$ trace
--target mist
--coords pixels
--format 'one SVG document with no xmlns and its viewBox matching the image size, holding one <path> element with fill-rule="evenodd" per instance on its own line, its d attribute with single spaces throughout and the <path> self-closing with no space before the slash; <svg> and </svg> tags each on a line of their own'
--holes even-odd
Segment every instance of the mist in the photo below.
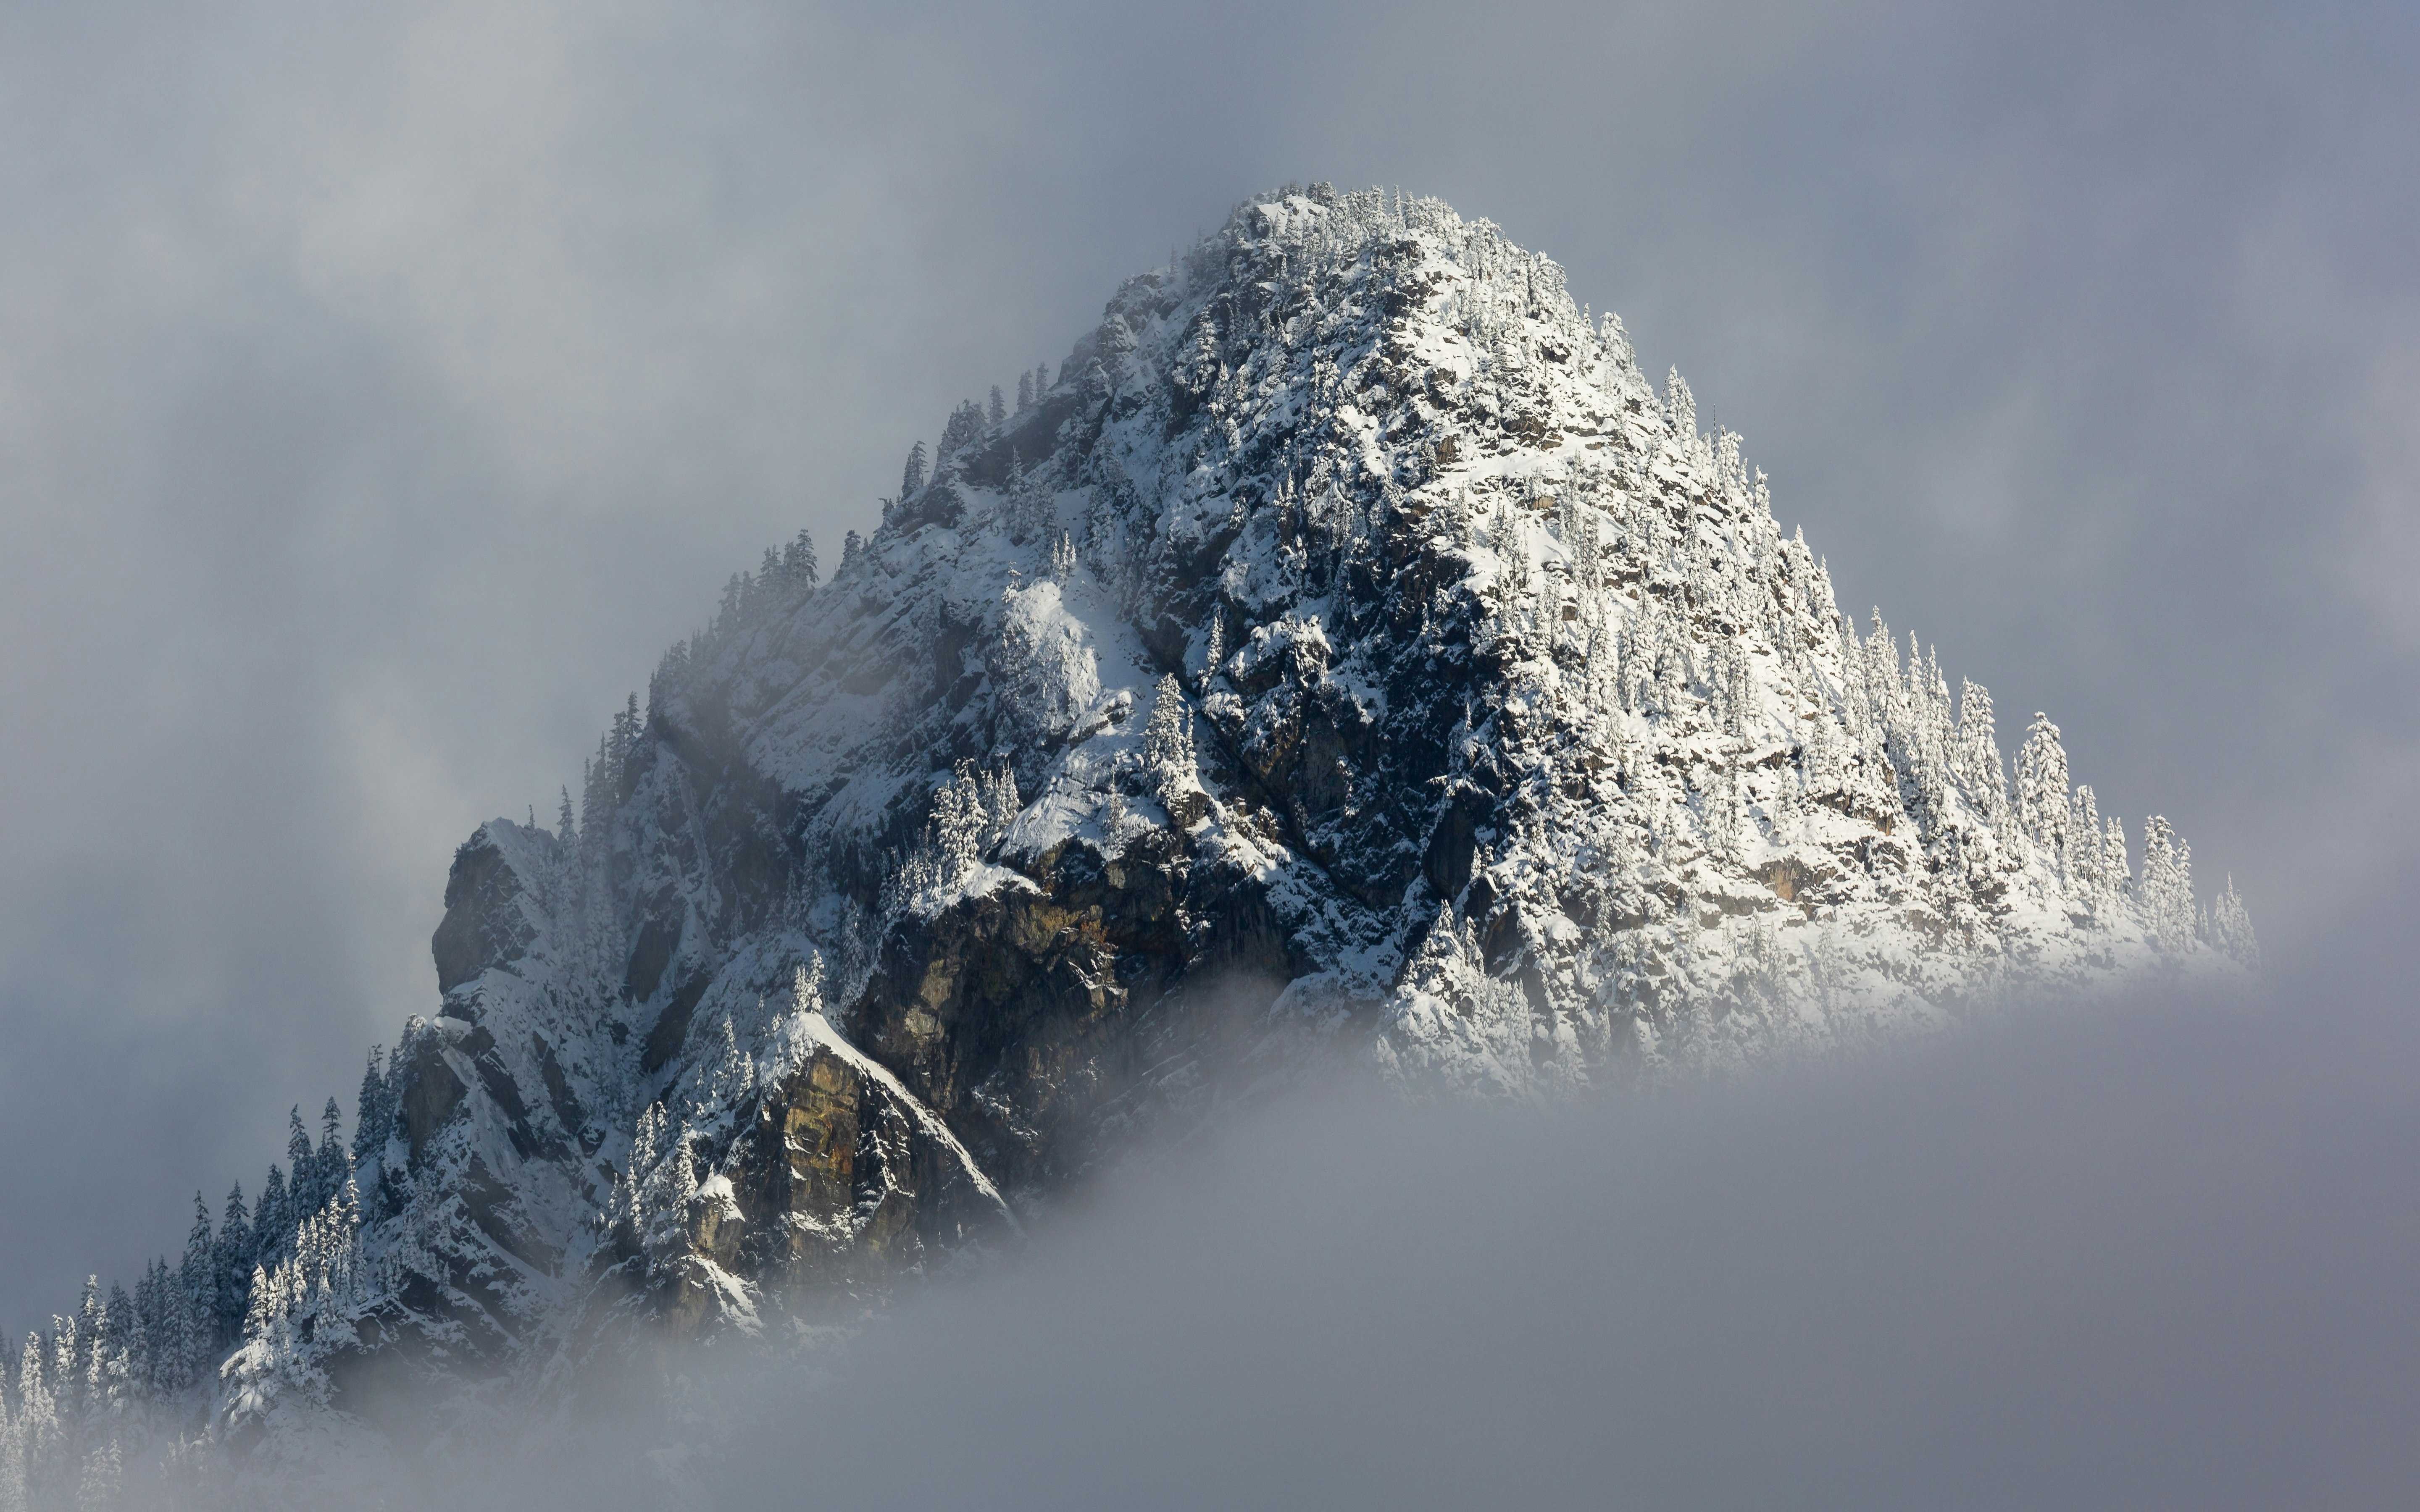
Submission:
<svg viewBox="0 0 2420 1512">
<path fill-rule="evenodd" d="M 2420 1219 L 2408 1162 L 2420 1124 L 2408 1082 L 2420 1030 L 2368 1009 L 2379 982 L 2341 959 L 2294 993 L 2147 992 L 2088 1004 L 2032 1001 L 1881 1052 L 1679 1081 L 1639 1095 L 1545 1109 L 1423 1102 L 1348 1081 L 1298 1089 L 1103 1175 L 1032 1222 L 1030 1242 L 876 1304 L 805 1302 L 815 1329 L 769 1324 L 770 1354 L 731 1340 L 579 1381 L 523 1415 L 499 1402 L 377 1467 L 300 1459 L 273 1484 L 317 1504 L 767 1505 L 1078 1507 L 1603 1505 L 1645 1507 L 2366 1507 L 2397 1504 L 2420 1477 L 2407 1411 L 2420 1381 Z"/>
<path fill-rule="evenodd" d="M 2420 1307 L 2409 1286 L 2420 1242 L 2404 1154 L 2418 1129 L 2398 1080 L 2347 1073 L 2344 1062 L 2383 1047 L 2341 1026 L 2282 1025 L 2268 1007 L 2143 1003 L 2109 1020 L 2037 1015 L 1865 1066 L 1823 1068 L 1590 1109 L 1513 1113 L 1330 1103 L 1288 1108 L 1214 1141 L 1176 1179 L 1136 1180 L 1045 1241 L 1025 1275 L 906 1311 L 822 1394 L 765 1412 L 700 1476 L 717 1504 L 745 1504 L 792 1489 L 861 1504 L 1738 1507 L 2381 1506 L 2420 1482 L 2405 1409 L 2420 1378 Z M 2322 1112 L 2303 1100 L 2315 1074 L 2341 1099 Z"/>
<path fill-rule="evenodd" d="M 2420 292 L 2411 267 L 2420 206 L 2404 161 L 2420 126 L 2411 7 L 1700 6 L 1233 7 L 1213 15 L 1056 2 L 1014 8 L 488 4 L 179 7 L 0 7 L 0 1323 L 17 1334 L 179 1243 L 197 1186 L 213 1205 L 280 1155 L 287 1107 L 351 1092 L 364 1049 L 435 1001 L 428 950 L 450 851 L 485 817 L 549 811 L 612 711 L 763 547 L 811 527 L 830 557 L 954 402 L 1065 351 L 1117 285 L 1260 189 L 1312 177 L 1434 193 L 1565 263 L 1575 298 L 1620 311 L 1649 371 L 1677 363 L 1829 563 L 1846 609 L 1877 602 L 2014 714 L 2046 708 L 2110 812 L 2167 814 L 2193 841 L 2205 889 L 2232 873 L 2288 991 L 2265 1023 L 2304 1023 L 2306 971 L 2381 955 L 2405 929 L 2420 813 Z M 2328 1077 L 2399 1075 L 2408 987 L 2383 967 L 2331 1011 L 2384 1037 L 2334 1061 L 2278 1031 L 2321 1129 L 2342 1116 Z M 2180 1073 L 2148 1055 L 2118 1062 L 2151 1100 Z M 2409 1152 L 2409 1129 L 2381 1112 L 2377 1146 Z"/>
</svg>

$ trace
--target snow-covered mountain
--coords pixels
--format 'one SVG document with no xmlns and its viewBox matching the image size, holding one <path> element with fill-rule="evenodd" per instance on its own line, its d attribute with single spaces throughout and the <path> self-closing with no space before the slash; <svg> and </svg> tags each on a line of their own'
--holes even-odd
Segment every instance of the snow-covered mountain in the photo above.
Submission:
<svg viewBox="0 0 2420 1512">
<path fill-rule="evenodd" d="M 756 1333 L 796 1295 L 868 1294 L 1006 1245 L 1049 1195 L 1156 1128 L 1183 1127 L 1311 1065 L 1358 1061 L 1411 1088 L 1553 1096 L 1947 1020 L 2012 988 L 2252 967 L 2253 934 L 2232 888 L 2200 907 L 2184 845 L 2155 817 L 2130 841 L 2068 773 L 2056 726 L 2035 715 L 2008 770 L 1988 694 L 1949 685 L 1934 654 L 1839 611 L 1820 557 L 1779 527 L 1735 434 L 1700 432 L 1687 384 L 1641 373 L 1618 321 L 1575 307 L 1558 267 L 1437 202 L 1311 187 L 1253 200 L 1173 265 L 1129 280 L 1063 363 L 961 409 L 825 583 L 804 536 L 732 583 L 711 630 L 675 649 L 610 731 L 554 830 L 494 820 L 457 853 L 434 944 L 442 1002 L 369 1071 L 352 1143 L 304 1134 L 255 1223 L 200 1215 L 188 1259 L 28 1343 L 0 1454 L 0 1501 L 79 1480 L 132 1407 L 248 1446 L 348 1421 L 348 1384 L 379 1361 L 462 1383 L 566 1381 L 624 1356 L 644 1327 Z"/>
</svg>

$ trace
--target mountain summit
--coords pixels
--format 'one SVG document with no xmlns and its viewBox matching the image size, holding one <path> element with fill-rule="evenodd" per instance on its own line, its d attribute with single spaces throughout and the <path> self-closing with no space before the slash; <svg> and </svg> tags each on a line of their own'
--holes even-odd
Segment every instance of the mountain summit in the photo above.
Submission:
<svg viewBox="0 0 2420 1512">
<path fill-rule="evenodd" d="M 530 1379 L 580 1368 L 646 1318 L 687 1330 L 758 1331 L 798 1293 L 870 1293 L 1017 1237 L 1035 1201 L 1157 1127 L 1183 1127 L 1309 1065 L 1358 1061 L 1404 1085 L 1514 1097 L 1565 1094 L 1949 1019 L 2020 987 L 2088 987 L 2154 972 L 2248 970 L 2254 937 L 2233 889 L 2198 906 L 2185 846 L 2155 817 L 2130 841 L 2069 774 L 2056 726 L 2035 715 L 2008 770 L 1989 695 L 1949 684 L 1933 654 L 1839 612 L 1821 558 L 1779 529 L 1736 434 L 1700 431 L 1688 385 L 1642 374 L 1617 319 L 1590 320 L 1552 263 L 1441 204 L 1311 185 L 1250 201 L 1172 266 L 1130 279 L 1063 364 L 959 409 L 826 582 L 804 536 L 732 582 L 711 629 L 675 648 L 612 727 L 554 830 L 491 821 L 457 853 L 433 945 L 442 999 L 366 1077 L 352 1144 L 307 1139 L 252 1229 L 199 1231 L 202 1259 L 148 1281 L 149 1336 L 188 1339 L 157 1387 L 240 1442 L 346 1407 L 352 1371 L 385 1355 L 439 1377 Z M 36 1352 L 70 1362 L 109 1347 L 118 1302 L 97 1303 Z M 39 1364 L 30 1379 L 59 1422 L 94 1391 Z"/>
</svg>

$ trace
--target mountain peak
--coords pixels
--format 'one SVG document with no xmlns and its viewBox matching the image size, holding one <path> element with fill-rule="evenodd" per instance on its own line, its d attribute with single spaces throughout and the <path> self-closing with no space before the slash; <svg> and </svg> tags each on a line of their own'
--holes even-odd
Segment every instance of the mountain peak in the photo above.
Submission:
<svg viewBox="0 0 2420 1512">
<path fill-rule="evenodd" d="M 828 583 L 804 535 L 732 582 L 711 628 L 674 650 L 601 740 L 582 799 L 552 830 L 494 820 L 457 854 L 434 945 L 442 1001 L 366 1084 L 351 1207 L 333 1215 L 281 1213 L 215 1399 L 224 1430 L 342 1407 L 334 1362 L 392 1353 L 504 1372 L 629 1346 L 598 1320 L 632 1315 L 748 1335 L 797 1298 L 883 1290 L 1019 1236 L 1017 1214 L 1157 1128 L 1199 1123 L 1265 1086 L 1342 1059 L 1411 1084 L 1521 1097 L 1566 1094 L 1952 1019 L 2021 987 L 2086 988 L 2158 972 L 2242 972 L 2257 949 L 2233 888 L 2203 911 L 2183 843 L 2153 817 L 2136 870 L 2124 831 L 2069 774 L 2057 727 L 2037 714 L 2009 770 L 1988 694 L 1874 618 L 1861 634 L 1799 532 L 1784 537 L 1735 433 L 1702 433 L 1685 380 L 1648 381 L 1615 317 L 1590 321 L 1557 267 L 1435 200 L 1314 186 L 1255 197 L 1170 266 L 1128 279 L 1063 363 L 956 409 L 867 538 L 852 533 Z"/>
</svg>

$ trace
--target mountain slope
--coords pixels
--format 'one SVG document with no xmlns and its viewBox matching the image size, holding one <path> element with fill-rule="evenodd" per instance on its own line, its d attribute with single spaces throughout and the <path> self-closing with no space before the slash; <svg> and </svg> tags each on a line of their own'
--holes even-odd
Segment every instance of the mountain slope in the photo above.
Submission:
<svg viewBox="0 0 2420 1512">
<path fill-rule="evenodd" d="M 2183 847 L 2153 819 L 2139 871 L 2037 716 L 2009 777 L 1984 690 L 1951 692 L 1934 656 L 1840 614 L 1820 559 L 1779 529 L 1733 434 L 1701 435 L 1684 382 L 1649 383 L 1614 318 L 1593 324 L 1566 296 L 1559 269 L 1442 205 L 1311 188 L 1253 201 L 1173 266 L 1130 280 L 1057 373 L 994 415 L 970 405 L 821 586 L 804 538 L 731 588 L 712 630 L 675 649 L 612 730 L 555 832 L 495 820 L 457 854 L 434 945 L 442 998 L 365 1088 L 350 1199 L 328 1182 L 319 1235 L 275 1242 L 213 1399 L 222 1434 L 271 1433 L 287 1407 L 343 1406 L 347 1372 L 389 1356 L 449 1380 L 578 1371 L 651 1316 L 688 1329 L 758 1331 L 791 1287 L 872 1293 L 1018 1235 L 1018 1214 L 1156 1126 L 1182 1126 L 1313 1063 L 1366 1060 L 1408 1085 L 1543 1096 L 1942 1020 L 2020 984 L 2092 985 L 2159 970 L 2242 970 L 2254 947 L 2233 890 L 2201 912 Z"/>
</svg>

